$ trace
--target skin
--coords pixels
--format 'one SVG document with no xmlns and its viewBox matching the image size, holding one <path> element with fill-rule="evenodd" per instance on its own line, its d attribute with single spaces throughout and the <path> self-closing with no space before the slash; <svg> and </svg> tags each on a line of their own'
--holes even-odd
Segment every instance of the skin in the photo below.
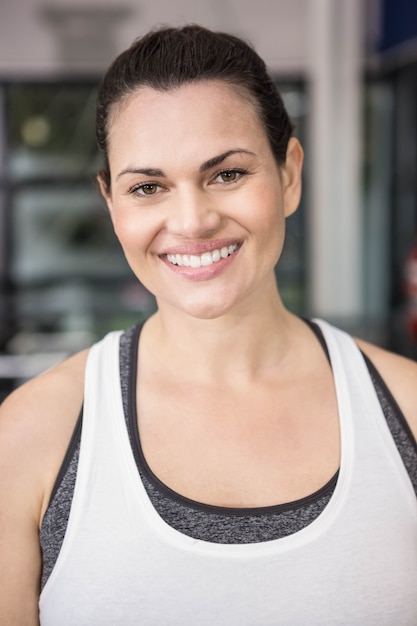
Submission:
<svg viewBox="0 0 417 626">
<path fill-rule="evenodd" d="M 159 310 L 164 317 L 184 313 L 199 319 L 219 319 L 233 309 L 239 315 L 236 306 L 249 306 L 265 288 L 275 299 L 276 290 L 271 270 L 281 253 L 284 235 L 284 218 L 295 210 L 299 200 L 300 189 L 298 183 L 284 199 L 280 173 L 259 123 L 248 132 L 254 113 L 249 103 L 242 107 L 234 91 L 216 84 L 187 85 L 174 94 L 145 89 L 129 100 L 113 123 L 110 142 L 110 157 L 112 176 L 112 192 L 105 195 L 115 229 L 133 271 L 157 298 Z M 235 242 L 239 244 L 238 261 L 211 280 L 200 280 L 201 272 L 188 272 L 187 279 L 174 273 L 171 265 L 161 262 L 161 255 L 178 252 L 191 253 L 204 252 L 207 248 Z M 297 142 L 293 140 L 291 161 L 301 162 L 301 150 Z M 234 170 L 235 181 L 223 182 L 221 172 L 229 168 Z M 211 102 L 205 116 L 201 117 L 201 103 L 208 96 Z M 134 170 L 160 170 L 161 175 L 136 174 Z M 210 161 L 230 152 L 221 162 L 209 167 Z M 148 188 L 133 190 L 142 183 L 148 183 Z M 245 169 L 249 174 L 238 174 L 237 169 Z M 283 169 L 282 176 L 287 178 L 287 171 Z M 239 116 L 233 112 L 238 106 Z M 225 110 L 232 112 L 225 118 Z"/>
<path fill-rule="evenodd" d="M 188 497 L 211 504 L 230 506 L 265 506 L 302 498 L 327 483 L 340 464 L 338 412 L 331 372 L 321 347 L 307 326 L 283 307 L 275 281 L 274 267 L 282 251 L 286 218 L 297 209 L 301 191 L 302 150 L 296 138 L 290 141 L 285 166 L 277 167 L 263 128 L 248 100 L 221 82 L 191 84 L 166 94 L 142 88 L 115 110 L 110 131 L 111 190 L 102 188 L 117 235 L 135 275 L 156 295 L 159 310 L 143 327 L 139 352 L 138 407 L 142 445 L 149 465 L 164 483 Z M 6 626 L 37 625 L 40 567 L 38 531 L 82 403 L 86 351 L 21 387 L 4 402 L 0 411 L 0 486 L 0 523 L 0 622 Z M 363 342 L 358 342 L 380 371 L 400 405 L 415 435 L 417 434 L 416 364 Z M 198 254 L 233 244 L 238 245 L 235 253 L 217 264 L 195 269 L 169 264 L 167 254 Z"/>
</svg>

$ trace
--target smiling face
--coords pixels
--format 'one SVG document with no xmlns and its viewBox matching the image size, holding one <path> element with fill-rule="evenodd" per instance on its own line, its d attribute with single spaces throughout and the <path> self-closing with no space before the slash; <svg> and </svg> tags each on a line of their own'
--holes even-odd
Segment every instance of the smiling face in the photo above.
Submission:
<svg viewBox="0 0 417 626">
<path fill-rule="evenodd" d="M 199 318 L 214 318 L 224 315 L 242 305 L 256 306 L 262 296 L 270 295 L 276 290 L 274 268 L 283 247 L 285 217 L 295 210 L 299 203 L 302 151 L 296 139 L 290 139 L 286 165 L 279 168 L 273 156 L 266 134 L 249 99 L 224 83 L 212 81 L 188 84 L 175 90 L 163 92 L 141 87 L 114 111 L 109 134 L 109 159 L 111 175 L 111 189 L 108 194 L 102 186 L 116 232 L 129 263 L 139 280 L 155 295 L 161 312 L 171 308 Z"/>
</svg>

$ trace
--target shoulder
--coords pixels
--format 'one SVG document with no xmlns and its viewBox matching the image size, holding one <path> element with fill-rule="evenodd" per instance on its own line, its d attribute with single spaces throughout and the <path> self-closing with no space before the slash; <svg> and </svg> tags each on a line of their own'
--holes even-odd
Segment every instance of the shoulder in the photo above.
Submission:
<svg viewBox="0 0 417 626">
<path fill-rule="evenodd" d="M 38 624 L 38 606 L 39 584 L 42 560 L 39 543 L 39 528 L 58 472 L 74 427 L 82 403 L 84 370 L 87 352 L 77 355 L 19 388 L 2 403 L 0 411 L 0 550 L 2 557 L 0 561 L 0 623 Z"/>
<path fill-rule="evenodd" d="M 83 400 L 84 374 L 87 355 L 86 351 L 76 355 L 54 368 L 20 387 L 3 402 L 0 408 L 0 549 L 2 557 L 0 561 L 0 623 L 38 624 L 38 606 L 39 584 L 42 560 L 39 543 L 39 528 L 50 498 L 51 492 L 77 420 Z"/>
<path fill-rule="evenodd" d="M 2 460 L 0 471 L 5 474 L 1 478 L 17 489 L 28 489 L 37 499 L 32 505 L 39 508 L 38 512 L 41 517 L 47 505 L 50 493 L 76 423 L 83 402 L 84 374 L 88 351 L 83 351 L 21 386 L 4 401 L 0 408 L 0 456 Z"/>
<path fill-rule="evenodd" d="M 371 360 L 389 388 L 408 422 L 417 441 L 417 362 L 396 354 L 364 341 L 356 339 L 356 343 L 363 352 Z"/>
</svg>

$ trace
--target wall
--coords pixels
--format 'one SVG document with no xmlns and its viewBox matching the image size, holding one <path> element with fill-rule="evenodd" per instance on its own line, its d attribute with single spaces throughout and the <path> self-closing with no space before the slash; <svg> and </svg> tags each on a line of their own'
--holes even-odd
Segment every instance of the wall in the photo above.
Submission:
<svg viewBox="0 0 417 626">
<path fill-rule="evenodd" d="M 278 72 L 297 73 L 303 72 L 308 58 L 308 44 L 306 33 L 308 28 L 306 7 L 308 0 L 194 0 L 156 0 L 137 2 L 125 0 L 111 2 L 100 0 L 90 0 L 86 2 L 62 0 L 18 0 L 2 0 L 0 11 L 0 75 L 48 74 L 63 71 L 94 71 L 101 68 L 116 52 L 121 50 L 137 36 L 158 24 L 181 24 L 187 22 L 198 22 L 212 28 L 234 32 L 251 40 L 273 69 Z M 68 23 L 65 28 L 64 17 Z"/>
</svg>

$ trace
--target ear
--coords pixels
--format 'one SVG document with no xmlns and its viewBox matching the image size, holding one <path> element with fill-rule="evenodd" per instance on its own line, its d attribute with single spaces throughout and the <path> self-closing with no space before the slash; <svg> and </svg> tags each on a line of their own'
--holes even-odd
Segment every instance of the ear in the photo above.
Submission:
<svg viewBox="0 0 417 626">
<path fill-rule="evenodd" d="M 103 197 L 110 213 L 110 215 L 112 215 L 113 209 L 113 207 L 110 190 L 105 183 L 101 174 L 98 174 L 96 177 L 97 184 L 101 194 Z"/>
<path fill-rule="evenodd" d="M 285 166 L 281 166 L 281 175 L 283 187 L 284 201 L 284 212 L 286 218 L 294 213 L 298 207 L 301 198 L 302 182 L 302 168 L 304 153 L 300 143 L 297 138 L 293 137 L 289 140 L 287 149 Z"/>
</svg>

